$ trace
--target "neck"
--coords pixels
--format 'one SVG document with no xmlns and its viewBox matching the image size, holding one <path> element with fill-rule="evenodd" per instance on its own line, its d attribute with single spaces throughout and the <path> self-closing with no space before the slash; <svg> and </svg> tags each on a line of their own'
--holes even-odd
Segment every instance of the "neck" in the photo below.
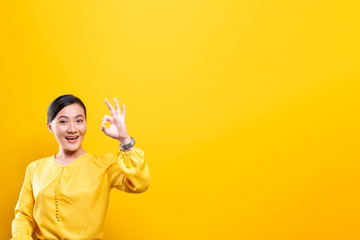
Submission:
<svg viewBox="0 0 360 240">
<path fill-rule="evenodd" d="M 56 158 L 60 160 L 63 159 L 75 159 L 82 155 L 86 153 L 86 151 L 81 147 L 75 151 L 70 151 L 63 149 L 60 145 L 58 153 L 56 154 Z"/>
</svg>

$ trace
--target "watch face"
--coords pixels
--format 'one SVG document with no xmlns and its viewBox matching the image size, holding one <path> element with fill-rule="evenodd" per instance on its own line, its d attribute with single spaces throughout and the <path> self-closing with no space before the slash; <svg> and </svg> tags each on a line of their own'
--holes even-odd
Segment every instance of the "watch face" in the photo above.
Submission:
<svg viewBox="0 0 360 240">
<path fill-rule="evenodd" d="M 135 142 L 133 138 L 131 136 L 131 140 L 130 143 L 124 145 L 120 145 L 120 147 L 122 150 L 126 150 L 129 149 L 134 146 Z"/>
</svg>

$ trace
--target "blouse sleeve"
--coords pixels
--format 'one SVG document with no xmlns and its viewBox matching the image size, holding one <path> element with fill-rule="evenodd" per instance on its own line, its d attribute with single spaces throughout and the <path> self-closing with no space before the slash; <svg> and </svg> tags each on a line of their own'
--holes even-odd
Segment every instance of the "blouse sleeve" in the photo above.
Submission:
<svg viewBox="0 0 360 240">
<path fill-rule="evenodd" d="M 148 189 L 150 182 L 150 174 L 148 165 L 145 159 L 143 150 L 135 146 L 132 151 L 125 152 L 121 150 L 117 153 L 117 161 L 115 161 L 108 167 L 107 172 L 111 184 L 111 188 L 116 188 L 123 191 L 131 193 L 139 193 L 144 192 Z"/>
<path fill-rule="evenodd" d="M 26 170 L 25 178 L 15 210 L 15 217 L 12 223 L 12 236 L 11 240 L 32 240 L 32 234 L 36 227 L 36 224 L 33 218 L 33 214 L 34 200 L 33 196 L 32 185 L 33 165 L 29 164 Z"/>
</svg>

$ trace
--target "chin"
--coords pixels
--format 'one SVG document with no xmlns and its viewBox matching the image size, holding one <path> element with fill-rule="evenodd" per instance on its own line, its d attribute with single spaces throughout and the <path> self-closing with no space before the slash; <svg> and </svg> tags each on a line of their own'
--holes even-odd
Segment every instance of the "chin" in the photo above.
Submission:
<svg viewBox="0 0 360 240">
<path fill-rule="evenodd" d="M 63 149 L 70 152 L 75 152 L 82 147 L 81 146 L 81 145 L 77 146 L 64 146 Z"/>
<path fill-rule="evenodd" d="M 62 147 L 65 151 L 71 152 L 75 152 L 81 148 L 82 144 L 82 138 L 79 138 L 77 142 L 73 143 L 70 143 L 66 141 L 62 141 L 61 143 Z"/>
<path fill-rule="evenodd" d="M 76 152 L 79 148 L 74 149 L 76 148 L 70 148 L 65 150 L 68 150 L 66 151 L 72 152 Z"/>
</svg>

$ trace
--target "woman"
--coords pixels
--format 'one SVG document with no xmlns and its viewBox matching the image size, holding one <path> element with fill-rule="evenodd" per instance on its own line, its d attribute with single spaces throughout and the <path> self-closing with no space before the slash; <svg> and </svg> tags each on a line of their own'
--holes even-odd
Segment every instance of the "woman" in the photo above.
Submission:
<svg viewBox="0 0 360 240">
<path fill-rule="evenodd" d="M 125 105 L 120 109 L 118 101 L 114 97 L 115 110 L 106 98 L 105 100 L 112 116 L 105 115 L 101 124 L 101 129 L 106 135 L 119 141 L 120 147 L 116 160 L 112 153 L 102 154 L 90 154 L 83 149 L 82 142 L 87 129 L 86 120 L 86 109 L 81 99 L 69 94 L 57 98 L 49 105 L 47 124 L 49 131 L 53 133 L 59 144 L 59 151 L 54 155 L 31 162 L 27 168 L 24 183 L 15 210 L 15 218 L 12 223 L 12 240 L 32 239 L 33 231 L 38 239 L 102 239 L 104 221 L 108 205 L 110 189 L 114 188 L 131 193 L 140 193 L 146 191 L 149 186 L 150 176 L 148 165 L 144 158 L 144 152 L 139 148 L 134 146 L 135 142 L 128 134 L 125 124 Z M 111 124 L 108 129 L 105 125 L 107 120 Z"/>
</svg>

